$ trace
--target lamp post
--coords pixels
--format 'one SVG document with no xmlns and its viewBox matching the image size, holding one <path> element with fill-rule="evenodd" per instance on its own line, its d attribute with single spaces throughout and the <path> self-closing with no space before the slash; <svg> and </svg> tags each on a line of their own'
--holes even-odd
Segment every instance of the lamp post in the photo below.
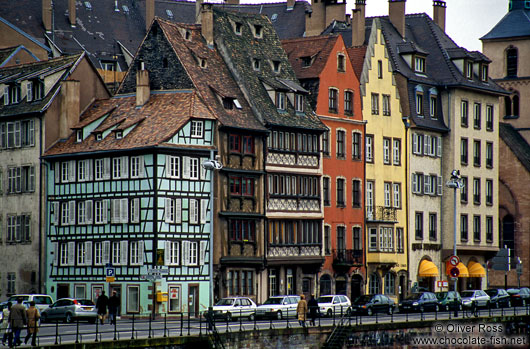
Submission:
<svg viewBox="0 0 530 349">
<path fill-rule="evenodd" d="M 203 162 L 202 165 L 203 168 L 211 172 L 210 181 L 210 226 L 209 249 L 209 267 L 210 287 L 210 291 L 209 308 L 213 307 L 214 299 L 213 290 L 214 286 L 213 269 L 213 246 L 214 224 L 214 172 L 220 170 L 223 166 L 219 161 L 211 159 Z M 210 151 L 210 157 L 213 158 L 214 156 L 213 150 Z"/>
<path fill-rule="evenodd" d="M 453 247 L 453 256 L 457 256 L 457 250 L 456 246 L 457 242 L 457 189 L 462 189 L 464 186 L 462 178 L 461 178 L 459 170 L 453 170 L 451 173 L 451 178 L 446 184 L 447 187 L 454 189 L 454 195 L 453 216 L 454 214 L 453 239 L 454 242 Z M 455 303 L 457 300 L 456 296 L 457 286 L 457 280 L 455 277 L 454 279 Z M 455 305 L 454 313 L 455 311 L 455 316 L 458 316 L 458 308 L 456 304 Z"/>
</svg>

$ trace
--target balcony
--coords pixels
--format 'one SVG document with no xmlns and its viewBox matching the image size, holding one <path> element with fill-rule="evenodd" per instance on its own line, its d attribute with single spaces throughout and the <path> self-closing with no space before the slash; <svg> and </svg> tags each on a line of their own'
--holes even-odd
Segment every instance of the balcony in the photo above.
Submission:
<svg viewBox="0 0 530 349">
<path fill-rule="evenodd" d="M 307 264 L 318 263 L 322 263 L 324 259 L 322 256 L 322 248 L 321 243 L 311 244 L 268 244 L 267 255 L 268 263 L 274 262 L 289 263 Z"/>
<path fill-rule="evenodd" d="M 389 222 L 393 223 L 397 222 L 397 209 L 392 207 L 377 206 L 373 207 L 366 207 L 366 217 L 367 221 L 378 222 Z"/>
<path fill-rule="evenodd" d="M 363 250 L 341 249 L 332 249 L 333 259 L 333 268 L 336 269 L 342 269 L 340 268 L 348 269 L 355 266 L 363 266 Z"/>
</svg>

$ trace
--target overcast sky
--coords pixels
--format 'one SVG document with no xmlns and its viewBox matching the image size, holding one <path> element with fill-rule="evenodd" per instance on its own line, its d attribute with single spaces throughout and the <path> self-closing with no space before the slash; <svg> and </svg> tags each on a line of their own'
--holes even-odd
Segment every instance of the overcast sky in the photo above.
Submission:
<svg viewBox="0 0 530 349">
<path fill-rule="evenodd" d="M 470 50 L 482 50 L 482 45 L 479 39 L 493 28 L 493 26 L 508 12 L 508 0 L 446 0 L 447 5 L 446 20 L 446 31 L 456 44 Z M 406 9 L 406 14 L 426 12 L 432 19 L 432 0 L 407 0 Z M 366 0 L 366 16 L 379 16 L 388 15 L 388 0 Z M 241 0 L 241 3 L 259 3 L 286 2 L 286 0 Z M 355 0 L 347 0 L 347 13 L 351 13 L 351 9 L 354 7 Z M 209 0 L 212 2 L 222 2 L 222 0 Z"/>
</svg>

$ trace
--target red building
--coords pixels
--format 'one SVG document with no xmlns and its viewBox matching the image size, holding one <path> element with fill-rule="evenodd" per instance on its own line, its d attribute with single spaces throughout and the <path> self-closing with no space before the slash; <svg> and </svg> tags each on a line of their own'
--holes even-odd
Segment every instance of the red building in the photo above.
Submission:
<svg viewBox="0 0 530 349">
<path fill-rule="evenodd" d="M 297 76 L 304 88 L 310 91 L 310 99 L 313 108 L 321 120 L 330 130 L 324 134 L 322 141 L 323 159 L 323 174 L 322 185 L 324 212 L 324 244 L 325 262 L 319 275 L 319 295 L 330 294 L 345 294 L 354 298 L 362 293 L 365 278 L 363 242 L 364 230 L 364 158 L 363 154 L 364 144 L 364 124 L 362 114 L 359 79 L 356 75 L 347 49 L 341 36 L 319 36 L 298 39 L 284 40 L 282 43 Z"/>
</svg>

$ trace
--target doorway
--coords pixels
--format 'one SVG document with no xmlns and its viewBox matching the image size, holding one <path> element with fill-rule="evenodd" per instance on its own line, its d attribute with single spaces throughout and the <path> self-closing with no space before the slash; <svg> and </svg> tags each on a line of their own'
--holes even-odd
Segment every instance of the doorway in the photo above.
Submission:
<svg viewBox="0 0 530 349">
<path fill-rule="evenodd" d="M 198 301 L 199 291 L 198 284 L 188 285 L 188 307 L 189 317 L 197 317 L 199 313 L 199 309 L 198 308 L 199 304 Z"/>
<path fill-rule="evenodd" d="M 111 284 L 110 286 L 109 299 L 112 295 L 114 290 L 115 291 L 116 291 L 118 299 L 120 300 L 117 312 L 118 317 L 120 314 L 121 316 L 121 306 L 122 294 L 122 290 L 121 285 L 115 284 Z"/>
<path fill-rule="evenodd" d="M 69 288 L 69 284 L 58 284 L 57 289 L 57 299 L 64 298 L 70 298 Z"/>
<path fill-rule="evenodd" d="M 407 295 L 406 280 L 406 279 L 405 275 L 401 275 L 399 278 L 399 300 L 403 300 L 406 295 Z"/>
<path fill-rule="evenodd" d="M 352 301 L 361 296 L 362 292 L 362 276 L 358 275 L 354 275 L 352 276 L 351 287 L 351 299 Z"/>
</svg>

